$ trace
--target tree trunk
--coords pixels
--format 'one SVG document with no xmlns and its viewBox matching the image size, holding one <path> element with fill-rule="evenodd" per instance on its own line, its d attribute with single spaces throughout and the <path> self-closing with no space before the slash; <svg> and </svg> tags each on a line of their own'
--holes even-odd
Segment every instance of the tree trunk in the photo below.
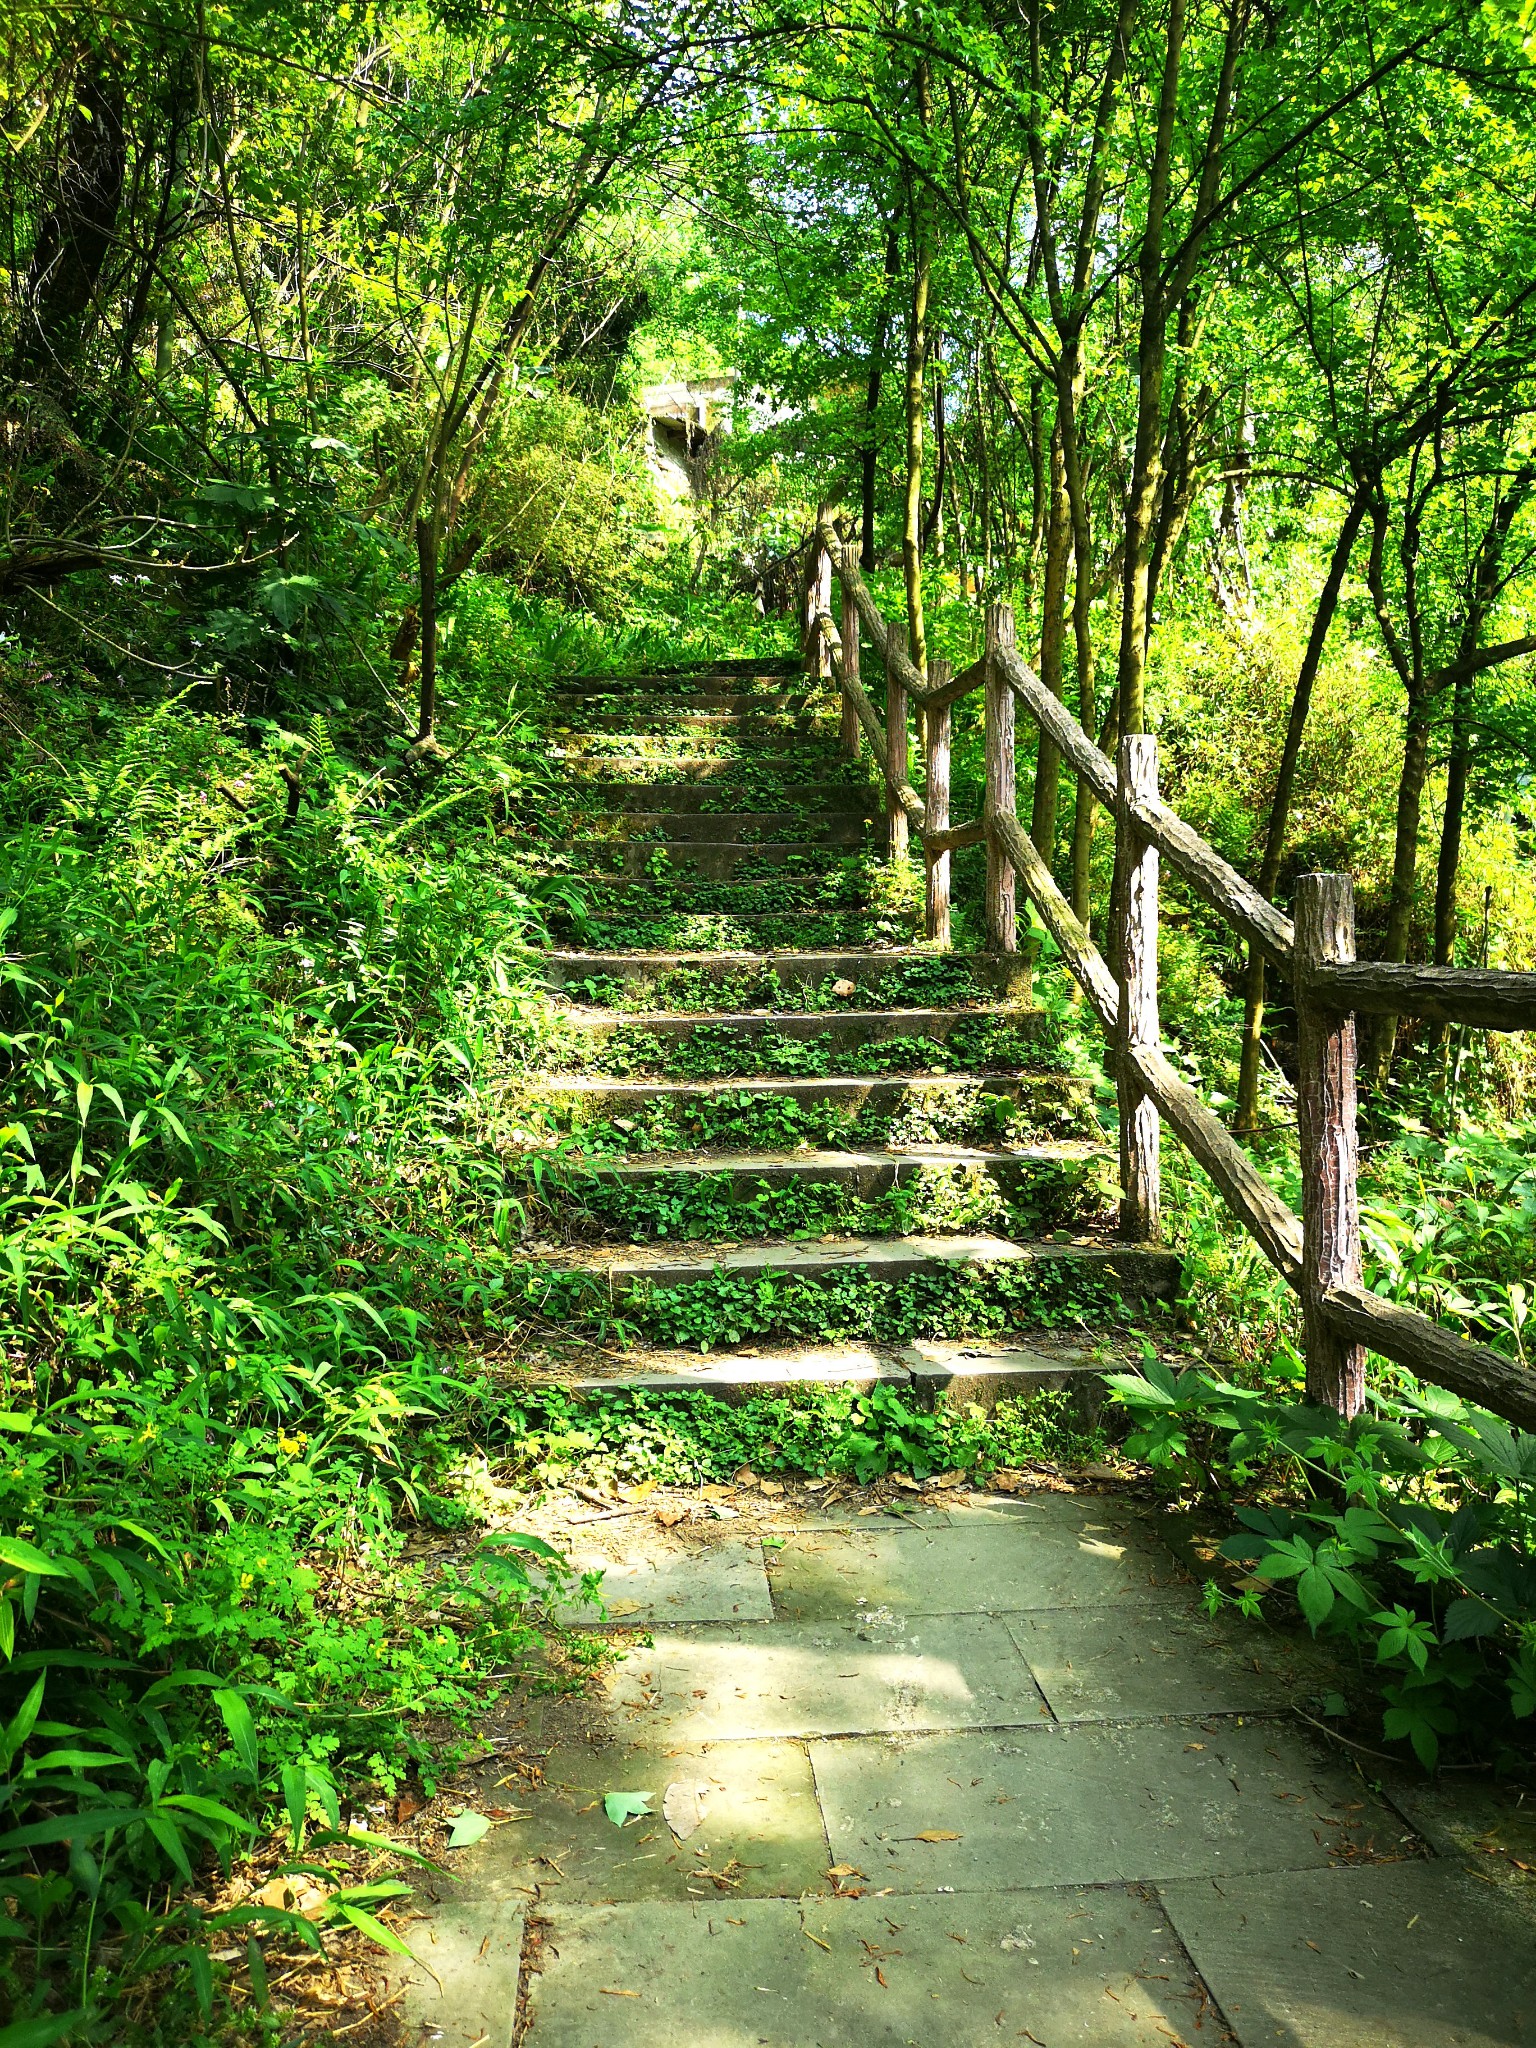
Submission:
<svg viewBox="0 0 1536 2048">
<path fill-rule="evenodd" d="M 52 365 L 65 368 L 77 354 L 116 230 L 127 163 L 122 91 L 111 60 L 103 52 L 91 60 L 83 76 L 71 87 L 75 105 L 62 150 L 56 200 L 39 224 L 22 296 L 29 318 L 23 323 L 13 356 L 14 373 L 20 381 Z"/>
<path fill-rule="evenodd" d="M 878 437 L 878 416 L 888 337 L 891 288 L 899 269 L 900 243 L 897 225 L 893 222 L 887 226 L 884 265 L 884 285 L 881 309 L 871 350 L 865 398 L 865 438 L 861 453 L 861 567 L 866 573 L 875 570 L 875 526 L 879 444 Z"/>
<path fill-rule="evenodd" d="M 1125 508 L 1125 549 L 1118 679 L 1120 732 L 1135 733 L 1145 730 L 1145 692 L 1153 522 L 1160 483 L 1163 433 L 1162 404 L 1168 305 L 1162 273 L 1163 232 L 1170 187 L 1170 170 L 1185 19 L 1184 0 L 1171 0 L 1158 117 L 1140 259 L 1141 311 L 1137 345 L 1138 394 L 1133 458 Z"/>
<path fill-rule="evenodd" d="M 1335 545 L 1295 685 L 1267 826 L 1257 886 L 1268 900 L 1273 900 L 1288 826 L 1296 773 L 1314 684 L 1354 547 L 1369 504 L 1369 488 L 1358 482 Z M 1250 944 L 1245 982 L 1245 1011 L 1235 1128 L 1241 1134 L 1251 1134 L 1256 1129 L 1266 965 L 1262 953 Z"/>
<path fill-rule="evenodd" d="M 910 194 L 914 266 L 913 292 L 908 330 L 905 395 L 906 419 L 906 488 L 903 537 L 903 560 L 908 619 L 910 659 L 920 674 L 926 675 L 927 654 L 922 585 L 922 505 L 928 314 L 931 273 L 931 249 L 924 197 L 914 184 Z M 924 125 L 931 122 L 931 97 L 927 60 L 918 65 L 917 84 Z"/>
<path fill-rule="evenodd" d="M 1457 888 L 1462 842 L 1469 763 L 1473 678 L 1465 669 L 1458 672 L 1453 688 L 1451 735 L 1442 830 L 1437 869 L 1433 960 L 1438 967 L 1452 964 L 1457 933 Z"/>
<path fill-rule="evenodd" d="M 934 368 L 933 414 L 934 428 L 935 470 L 932 502 L 923 528 L 922 543 L 924 553 L 935 543 L 941 568 L 944 561 L 944 498 L 949 468 L 942 358 L 942 337 L 935 337 L 930 352 Z"/>
<path fill-rule="evenodd" d="M 439 534 L 435 509 L 426 516 L 417 518 L 415 529 L 418 561 L 419 589 L 418 607 L 420 650 L 419 713 L 416 743 L 423 746 L 432 742 L 435 735 L 437 658 L 437 577 Z"/>
<path fill-rule="evenodd" d="M 1066 631 L 1066 589 L 1072 554 L 1072 520 L 1064 473 L 1061 423 L 1059 419 L 1050 443 L 1050 486 L 1040 650 L 1040 678 L 1058 700 L 1064 696 L 1064 655 Z M 1060 751 L 1041 731 L 1038 740 L 1031 819 L 1031 839 L 1044 860 L 1050 865 L 1054 850 L 1060 770 Z"/>
</svg>

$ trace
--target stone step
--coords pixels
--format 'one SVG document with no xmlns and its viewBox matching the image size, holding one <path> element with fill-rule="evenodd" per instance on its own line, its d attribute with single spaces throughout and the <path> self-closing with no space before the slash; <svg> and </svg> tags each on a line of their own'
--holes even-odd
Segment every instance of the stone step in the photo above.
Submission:
<svg viewBox="0 0 1536 2048">
<path fill-rule="evenodd" d="M 884 1115 L 923 1105 L 939 1109 L 984 1097 L 1029 1107 L 1036 1115 L 1060 1116 L 1068 1109 L 1081 1109 L 1090 1099 L 1089 1084 L 1069 1075 L 1015 1072 L 999 1074 L 934 1074 L 907 1076 L 758 1077 L 687 1080 L 569 1076 L 542 1077 L 524 1084 L 523 1096 L 584 1120 L 631 1116 L 653 1106 L 681 1111 L 723 1097 L 776 1100 L 801 1106 Z"/>
<path fill-rule="evenodd" d="M 581 804 L 593 812 L 627 818 L 641 814 L 662 816 L 679 823 L 683 816 L 718 817 L 764 815 L 759 813 L 708 810 L 712 803 L 727 803 L 729 799 L 709 786 L 712 776 L 693 781 L 591 780 L 580 784 Z M 780 785 L 773 794 L 780 809 L 775 815 L 811 810 L 851 819 L 883 820 L 883 805 L 871 791 L 833 781 Z M 721 765 L 712 761 L 701 764 L 713 768 Z M 673 836 L 689 836 L 678 830 Z"/>
<path fill-rule="evenodd" d="M 768 973 L 781 988 L 814 989 L 846 979 L 862 990 L 878 991 L 882 985 L 925 971 L 952 970 L 968 974 L 978 986 L 998 996 L 1028 1003 L 1031 990 L 1031 963 L 1029 954 L 937 953 L 912 945 L 887 949 L 810 949 L 803 951 L 751 952 L 553 950 L 544 956 L 545 986 L 558 991 L 576 983 L 601 978 L 645 987 L 684 973 L 703 983 L 730 983 L 745 974 Z"/>
<path fill-rule="evenodd" d="M 810 1184 L 846 1188 L 867 1200 L 881 1197 L 930 1173 L 962 1170 L 979 1172 L 1009 1192 L 1025 1187 L 1045 1170 L 1096 1168 L 1114 1158 L 1109 1147 L 1086 1140 L 1061 1140 L 1026 1146 L 998 1148 L 939 1146 L 899 1149 L 714 1152 L 614 1160 L 574 1157 L 565 1162 L 577 1177 L 599 1177 L 625 1188 L 650 1188 L 684 1177 L 698 1181 L 728 1176 L 735 1195 L 750 1195 L 765 1185 L 771 1189 Z"/>
<path fill-rule="evenodd" d="M 703 785 L 699 801 L 707 801 L 717 794 L 707 786 L 722 781 L 756 781 L 758 765 L 752 754 L 695 753 L 690 755 L 655 756 L 641 753 L 573 753 L 553 745 L 550 758 L 562 760 L 568 788 L 582 797 L 602 788 L 667 792 L 667 801 L 677 808 L 683 791 Z M 866 771 L 835 756 L 828 762 L 817 764 L 828 770 L 847 768 L 846 780 L 839 780 L 831 771 L 819 777 L 809 761 L 798 760 L 795 767 L 811 771 L 808 780 L 793 787 L 796 801 L 819 802 L 823 793 L 851 795 L 861 802 L 870 795 Z M 779 791 L 787 802 L 792 791 L 786 786 Z"/>
<path fill-rule="evenodd" d="M 991 1023 L 1034 1037 L 1046 1033 L 1050 1019 L 1039 1009 L 989 1003 L 968 1008 L 853 1010 L 830 1011 L 656 1012 L 639 1015 L 581 1007 L 561 1012 L 562 1021 L 597 1046 L 631 1035 L 650 1037 L 672 1046 L 690 1040 L 703 1028 L 715 1039 L 752 1044 L 769 1035 L 796 1042 L 826 1041 L 830 1051 L 839 1052 L 908 1037 L 944 1043 L 960 1028 Z"/>
<path fill-rule="evenodd" d="M 917 1407 L 969 1404 L 991 1412 L 999 1398 L 1027 1399 L 1046 1392 L 1072 1390 L 1084 1421 L 1091 1421 L 1102 1401 L 1104 1372 L 1130 1367 L 1132 1359 L 1111 1354 L 1104 1359 L 1048 1330 L 1029 1341 L 1002 1340 L 972 1343 L 920 1340 L 902 1347 L 849 1344 L 728 1351 L 706 1356 L 667 1348 L 634 1347 L 610 1371 L 561 1374 L 533 1369 L 528 1384 L 559 1385 L 572 1394 L 691 1393 L 729 1403 L 741 1403 L 808 1386 L 849 1387 L 865 1393 L 878 1383 L 888 1385 Z"/>
<path fill-rule="evenodd" d="M 706 754 L 701 750 L 689 755 L 615 753 L 610 745 L 613 738 L 626 737 L 642 743 L 665 738 L 689 738 L 698 748 L 708 735 L 708 730 L 687 729 L 679 733 L 658 734 L 636 729 L 632 722 L 618 721 L 611 728 L 593 723 L 583 732 L 551 734 L 547 758 L 564 763 L 584 760 L 598 763 L 605 769 L 651 760 L 674 774 L 694 762 L 713 771 L 735 770 L 765 754 L 794 755 L 797 767 L 814 775 L 817 768 L 830 768 L 837 760 L 835 726 L 814 725 L 801 732 L 769 729 L 740 733 L 731 728 L 718 728 L 716 737 L 726 743 Z"/>
<path fill-rule="evenodd" d="M 652 707 L 624 703 L 611 710 L 581 710 L 572 714 L 580 720 L 579 732 L 649 734 L 660 732 L 757 736 L 767 734 L 805 738 L 837 736 L 836 714 L 824 711 L 744 712 L 661 705 Z"/>
<path fill-rule="evenodd" d="M 610 689 L 554 690 L 549 703 L 556 720 L 570 722 L 616 711 L 641 712 L 645 715 L 698 714 L 774 715 L 835 714 L 836 705 L 825 690 L 806 687 L 761 687 L 745 690 L 724 679 L 716 684 L 685 688 L 619 687 Z"/>
<path fill-rule="evenodd" d="M 845 873 L 835 868 L 821 875 L 785 873 L 768 878 L 720 881 L 700 878 L 696 873 L 669 875 L 666 879 L 666 905 L 686 913 L 716 911 L 738 918 L 793 915 L 818 916 L 841 910 L 867 909 L 873 877 Z M 573 881 L 586 900 L 590 916 L 632 916 L 640 905 L 657 910 L 658 883 L 650 876 L 590 875 L 545 863 L 533 863 L 536 872 L 558 873 Z"/>
<path fill-rule="evenodd" d="M 586 838 L 573 842 L 573 851 L 588 843 L 605 843 L 614 838 L 645 840 L 652 844 L 678 841 L 765 842 L 794 841 L 818 846 L 884 844 L 884 821 L 872 818 L 872 808 L 839 810 L 829 806 L 811 818 L 797 811 L 741 811 L 719 812 L 645 810 L 615 810 L 600 818 L 581 819 Z"/>
<path fill-rule="evenodd" d="M 716 839 L 639 840 L 575 840 L 560 850 L 580 870 L 582 863 L 588 864 L 580 878 L 596 880 L 608 876 L 643 878 L 650 873 L 650 864 L 659 853 L 669 864 L 690 866 L 702 877 L 719 880 L 732 878 L 740 867 L 756 862 L 767 868 L 793 868 L 813 865 L 824 870 L 827 848 L 805 841 L 733 840 L 723 837 Z"/>
<path fill-rule="evenodd" d="M 735 673 L 694 671 L 671 673 L 660 672 L 631 677 L 606 677 L 556 683 L 551 695 L 560 700 L 589 701 L 611 696 L 701 697 L 738 696 L 758 697 L 789 694 L 831 693 L 828 685 L 805 677 L 803 673 Z"/>
<path fill-rule="evenodd" d="M 1177 1292 L 1181 1269 L 1177 1255 L 1162 1248 L 1101 1242 L 1026 1242 L 981 1233 L 884 1238 L 850 1237 L 810 1244 L 789 1242 L 745 1244 L 715 1249 L 704 1256 L 681 1255 L 672 1250 L 626 1247 L 622 1255 L 599 1254 L 579 1262 L 548 1261 L 548 1270 L 601 1280 L 614 1297 L 627 1297 L 646 1289 L 663 1291 L 703 1282 L 718 1274 L 726 1278 L 753 1279 L 773 1272 L 818 1285 L 852 1270 L 883 1285 L 978 1265 L 1034 1268 L 1053 1279 L 1076 1277 L 1134 1298 L 1169 1298 Z"/>
<path fill-rule="evenodd" d="M 579 927 L 574 919 L 557 919 L 579 933 L 595 951 L 609 951 L 625 946 L 651 952 L 669 949 L 725 954 L 749 947 L 812 950 L 858 947 L 913 937 L 912 920 L 905 916 L 898 923 L 864 908 L 793 908 L 756 911 L 715 911 L 683 902 L 662 905 L 648 915 L 640 908 L 615 903 L 605 915 L 600 904 L 591 904 Z"/>
</svg>

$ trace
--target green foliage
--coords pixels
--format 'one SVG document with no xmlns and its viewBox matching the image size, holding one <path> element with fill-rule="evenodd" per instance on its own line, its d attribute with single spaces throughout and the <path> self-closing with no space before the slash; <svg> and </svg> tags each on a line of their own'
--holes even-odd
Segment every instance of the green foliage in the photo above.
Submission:
<svg viewBox="0 0 1536 2048">
<path fill-rule="evenodd" d="M 443 1751 L 414 1732 L 424 1711 L 462 1722 L 484 1706 L 488 1672 L 514 1669 L 543 1643 L 542 1604 L 561 1563 L 530 1538 L 499 1550 L 466 1533 L 464 1567 L 450 1575 L 407 1560 L 413 1518 L 455 1516 L 441 1490 L 458 1415 L 472 1395 L 429 1341 L 428 1322 L 464 1314 L 467 1286 L 500 1261 L 511 1218 L 496 1160 L 463 1113 L 489 1054 L 481 1008 L 515 1006 L 507 966 L 538 927 L 533 898 L 484 819 L 487 796 L 533 771 L 479 750 L 424 797 L 354 768 L 322 723 L 250 734 L 175 705 L 97 709 L 67 772 L 40 750 L 12 757 L 1 794 L 0 921 L 0 1174 L 0 1728 L 0 1887 L 17 1907 L 0 1932 L 0 1983 L 19 2011 L 57 1980 L 104 2027 L 112 2001 L 193 1942 L 194 1982 L 206 2004 L 208 1948 L 278 1921 L 310 1940 L 309 1923 L 247 1907 L 232 1917 L 165 1898 L 287 1815 L 293 1856 L 322 1862 L 355 1786 L 436 1774 Z M 388 1888 L 336 1893 L 336 1915 L 373 1932 Z M 280 767 L 301 762 L 307 797 L 290 818 Z M 112 1971 L 96 1972 L 98 1944 L 111 1938 Z"/>
<path fill-rule="evenodd" d="M 577 1472 L 614 1484 L 658 1483 L 685 1485 L 727 1481 L 744 1464 L 756 1471 L 844 1475 L 862 1483 L 895 1471 L 920 1480 L 938 1471 L 964 1469 L 979 1473 L 1043 1460 L 1069 1463 L 1103 1458 L 1106 1443 L 1097 1425 L 1084 1420 L 1069 1394 L 1055 1392 L 1001 1401 L 990 1415 L 974 1407 L 919 1408 L 907 1394 L 881 1381 L 866 1392 L 851 1388 L 804 1388 L 732 1403 L 659 1393 L 587 1394 L 576 1397 L 551 1388 L 517 1403 L 518 1432 L 509 1450 L 516 1471 L 539 1483 L 557 1483 Z"/>
<path fill-rule="evenodd" d="M 1213 1609 L 1229 1598 L 1251 1614 L 1278 1588 L 1290 1591 L 1313 1633 L 1336 1639 L 1356 1660 L 1384 1703 L 1380 1727 L 1388 1739 L 1407 1742 L 1425 1769 L 1435 1769 L 1444 1745 L 1513 1747 L 1519 1740 L 1515 1725 L 1536 1710 L 1536 1522 L 1531 1507 L 1536 1445 L 1442 1392 L 1379 1397 L 1354 1424 L 1295 1400 L 1240 1387 L 1192 1367 L 1177 1374 L 1149 1354 L 1142 1375 L 1111 1375 L 1111 1384 L 1134 1421 L 1124 1448 L 1173 1483 L 1211 1489 L 1231 1505 L 1240 1529 L 1221 1544 L 1222 1555 L 1246 1565 L 1251 1575 L 1231 1595 L 1214 1579 L 1206 1589 Z"/>
</svg>

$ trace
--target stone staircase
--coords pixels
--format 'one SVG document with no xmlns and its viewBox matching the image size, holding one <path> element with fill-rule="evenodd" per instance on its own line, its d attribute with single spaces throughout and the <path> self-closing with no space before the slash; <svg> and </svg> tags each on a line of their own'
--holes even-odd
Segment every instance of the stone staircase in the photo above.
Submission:
<svg viewBox="0 0 1536 2048">
<path fill-rule="evenodd" d="M 560 779 L 545 825 L 550 879 L 566 883 L 562 942 L 545 961 L 552 1013 L 534 1065 L 509 1083 L 508 1126 L 528 1159 L 544 1234 L 527 1275 L 527 1304 L 569 1379 L 742 1390 L 813 1380 L 907 1380 L 928 1400 L 947 1385 L 972 1399 L 1063 1380 L 1093 1366 L 1085 1325 L 1113 1325 L 1129 1302 L 1175 1290 L 1174 1258 L 1113 1240 L 1113 1163 L 1094 1111 L 1092 1076 L 1074 1069 L 1066 1004 L 1037 1001 L 1027 958 L 914 943 L 921 877 L 884 859 L 883 805 L 864 765 L 840 758 L 836 702 L 785 658 L 569 683 L 555 695 L 551 750 Z"/>
</svg>

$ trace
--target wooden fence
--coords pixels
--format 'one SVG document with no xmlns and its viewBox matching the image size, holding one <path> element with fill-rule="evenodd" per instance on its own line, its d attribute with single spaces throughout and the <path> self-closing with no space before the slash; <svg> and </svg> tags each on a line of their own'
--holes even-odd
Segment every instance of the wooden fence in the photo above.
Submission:
<svg viewBox="0 0 1536 2048">
<path fill-rule="evenodd" d="M 1160 1124 L 1165 1120 L 1302 1302 L 1308 1399 L 1351 1416 L 1363 1403 L 1367 1348 L 1525 1428 L 1536 1428 L 1536 1372 L 1415 1310 L 1390 1303 L 1363 1287 L 1359 1220 L 1355 1016 L 1417 1017 L 1503 1031 L 1536 1028 L 1536 975 L 1356 961 L 1351 879 L 1326 872 L 1297 878 L 1294 920 L 1287 918 L 1158 797 L 1156 739 L 1142 733 L 1124 737 L 1112 762 L 1018 655 L 1009 607 L 987 607 L 984 655 L 956 676 L 937 660 L 921 675 L 908 657 L 905 631 L 886 622 L 825 510 L 807 550 L 801 637 L 808 672 L 834 681 L 842 694 L 842 746 L 850 759 L 866 737 L 884 777 L 892 851 L 920 843 L 925 863 L 927 935 L 943 944 L 950 932 L 950 852 L 961 845 L 987 845 L 986 932 L 992 950 L 1016 951 L 1015 887 L 1023 887 L 1102 1024 L 1112 1049 L 1119 1101 L 1123 1236 L 1144 1242 L 1159 1235 Z M 1299 1021 L 1298 1092 L 1303 1215 L 1298 1219 L 1161 1050 L 1157 990 L 1158 874 L 1163 860 L 1291 982 Z M 1116 822 L 1119 876 L 1117 967 L 1113 971 L 1078 920 L 1015 814 L 1015 709 L 1020 705 Z M 985 797 L 982 819 L 955 826 L 948 815 L 952 706 L 975 689 L 985 695 Z M 884 721 L 861 680 L 861 640 L 871 643 L 884 669 Z M 921 719 L 926 789 L 921 797 L 910 781 L 909 719 Z M 831 611 L 834 578 L 841 589 L 841 625 Z"/>
</svg>

